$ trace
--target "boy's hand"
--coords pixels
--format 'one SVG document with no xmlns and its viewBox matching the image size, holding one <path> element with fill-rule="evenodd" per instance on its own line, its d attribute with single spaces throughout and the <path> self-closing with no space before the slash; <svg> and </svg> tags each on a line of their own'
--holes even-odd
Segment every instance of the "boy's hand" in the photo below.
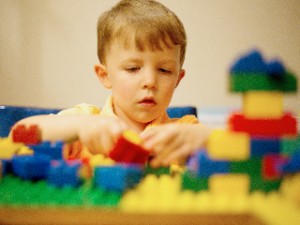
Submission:
<svg viewBox="0 0 300 225">
<path fill-rule="evenodd" d="M 101 153 L 107 156 L 109 152 L 113 147 L 126 128 L 125 124 L 118 119 L 117 118 L 100 116 L 88 116 L 79 124 L 78 129 L 78 137 L 81 142 L 87 147 L 90 152 L 94 154 Z"/>
<path fill-rule="evenodd" d="M 140 135 L 144 141 L 143 143 L 143 147 L 154 152 L 154 157 L 150 164 L 154 167 L 170 165 L 173 162 L 178 161 L 185 159 L 192 153 L 199 148 L 203 147 L 209 135 L 210 131 L 208 128 L 200 124 L 168 124 L 155 127 L 145 131 Z"/>
</svg>

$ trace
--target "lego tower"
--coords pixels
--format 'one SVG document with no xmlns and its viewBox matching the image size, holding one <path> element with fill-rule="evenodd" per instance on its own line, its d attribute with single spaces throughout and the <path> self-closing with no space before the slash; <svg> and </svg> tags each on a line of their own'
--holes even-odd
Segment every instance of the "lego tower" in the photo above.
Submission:
<svg viewBox="0 0 300 225">
<path fill-rule="evenodd" d="M 189 166 L 190 172 L 183 177 L 183 184 L 184 188 L 197 190 L 208 189 L 212 192 L 221 193 L 230 192 L 247 194 L 252 191 L 259 190 L 267 192 L 278 189 L 280 185 L 283 173 L 291 172 L 288 165 L 295 152 L 300 151 L 299 138 L 297 135 L 297 119 L 290 113 L 284 111 L 283 98 L 285 93 L 295 93 L 297 90 L 297 79 L 292 73 L 286 70 L 282 63 L 278 60 L 273 60 L 266 62 L 259 51 L 253 50 L 239 58 L 232 66 L 230 70 L 229 87 L 231 93 L 241 93 L 243 96 L 243 102 L 241 111 L 232 113 L 229 117 L 226 130 L 217 129 L 213 131 L 208 141 L 207 147 L 198 153 L 192 158 Z"/>
</svg>

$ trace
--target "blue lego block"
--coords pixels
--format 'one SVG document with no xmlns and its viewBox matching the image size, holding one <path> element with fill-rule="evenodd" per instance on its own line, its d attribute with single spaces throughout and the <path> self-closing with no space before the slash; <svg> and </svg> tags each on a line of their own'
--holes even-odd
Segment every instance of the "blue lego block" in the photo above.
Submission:
<svg viewBox="0 0 300 225">
<path fill-rule="evenodd" d="M 282 166 L 281 166 L 280 170 L 283 174 L 294 173 L 300 172 L 300 148 L 298 151 L 291 156 L 287 163 L 286 163 Z"/>
<path fill-rule="evenodd" d="M 51 109 L 39 108 L 29 107 L 9 106 L 0 106 L 0 125 L 1 123 L 0 130 L 0 137 L 7 137 L 9 133 L 12 126 L 18 121 L 24 118 L 35 115 L 48 114 L 54 113 L 52 114 L 54 114 L 60 111 L 59 109 Z"/>
<path fill-rule="evenodd" d="M 167 109 L 167 113 L 170 118 L 180 118 L 186 115 L 195 115 L 197 118 L 197 111 L 196 107 L 191 106 L 188 106 L 184 107 L 170 107 Z"/>
<path fill-rule="evenodd" d="M 279 78 L 283 76 L 287 72 L 282 62 L 276 59 L 274 59 L 267 63 L 266 67 L 267 73 L 268 74 L 271 76 L 275 77 L 279 77 Z"/>
<path fill-rule="evenodd" d="M 43 155 L 23 155 L 21 156 L 14 156 L 12 160 L 12 166 L 13 172 L 15 175 L 25 179 L 33 180 L 44 179 L 48 176 L 47 175 L 49 168 L 51 159 L 49 156 Z"/>
<path fill-rule="evenodd" d="M 280 139 L 278 138 L 265 138 L 255 137 L 251 137 L 250 147 L 251 151 L 250 155 L 252 156 L 250 157 L 261 157 L 267 154 L 279 154 L 280 152 L 280 147 L 281 149 Z"/>
<path fill-rule="evenodd" d="M 265 61 L 261 53 L 257 50 L 253 50 L 248 53 L 240 57 L 232 66 L 230 70 L 230 74 L 232 75 L 247 74 L 256 74 L 267 75 L 275 79 L 283 79 L 284 75 L 286 75 L 286 70 L 283 64 L 280 60 L 276 59 L 274 59 L 268 62 Z"/>
<path fill-rule="evenodd" d="M 82 164 L 78 161 L 71 162 L 67 162 L 62 160 L 58 160 L 56 161 L 52 161 L 48 172 L 47 181 L 50 184 L 57 187 L 66 187 L 64 186 L 76 187 L 83 183 L 82 182 L 81 178 L 79 176 L 79 170 Z"/>
<path fill-rule="evenodd" d="M 11 160 L 1 159 L 0 160 L 0 178 L 4 176 L 8 173 L 11 172 Z"/>
<path fill-rule="evenodd" d="M 241 73 L 265 73 L 267 72 L 267 68 L 265 64 L 264 60 L 261 53 L 257 50 L 252 50 L 251 52 L 246 54 L 246 55 L 241 56 L 232 66 L 230 70 L 230 74 L 233 75 L 235 75 Z"/>
<path fill-rule="evenodd" d="M 192 171 L 199 177 L 203 178 L 207 178 L 214 174 L 224 174 L 229 173 L 230 169 L 230 163 L 227 161 L 218 160 L 214 160 L 210 159 L 208 155 L 206 150 L 202 149 L 192 156 L 188 163 L 188 168 Z"/>
<path fill-rule="evenodd" d="M 56 160 L 62 159 L 63 157 L 63 150 L 64 142 L 60 141 L 56 142 L 52 142 L 46 141 L 47 142 L 43 142 L 37 145 L 30 145 L 30 148 L 35 152 L 33 153 L 37 155 L 42 154 L 47 155 L 51 157 L 51 159 Z"/>
<path fill-rule="evenodd" d="M 94 179 L 94 183 L 96 187 L 100 187 L 106 190 L 112 191 L 123 192 L 127 189 L 132 187 L 136 185 L 141 179 L 143 175 L 143 172 L 141 168 L 137 166 L 127 165 L 117 164 L 119 165 L 109 166 L 97 167 L 95 170 Z"/>
</svg>

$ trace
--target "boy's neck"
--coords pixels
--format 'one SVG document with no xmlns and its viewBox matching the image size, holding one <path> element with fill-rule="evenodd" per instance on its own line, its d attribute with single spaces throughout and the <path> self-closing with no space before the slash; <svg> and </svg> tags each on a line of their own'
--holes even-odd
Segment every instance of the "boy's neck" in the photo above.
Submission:
<svg viewBox="0 0 300 225">
<path fill-rule="evenodd" d="M 143 132 L 145 128 L 146 128 L 149 123 L 145 123 L 147 124 L 131 121 L 125 121 L 123 120 L 129 129 L 138 133 L 139 133 Z"/>
<path fill-rule="evenodd" d="M 140 133 L 144 131 L 144 129 L 152 122 L 147 123 L 143 123 L 136 121 L 133 120 L 129 118 L 124 114 L 121 112 L 115 111 L 117 110 L 113 107 L 114 114 L 121 120 L 126 124 L 127 128 L 138 133 Z"/>
</svg>

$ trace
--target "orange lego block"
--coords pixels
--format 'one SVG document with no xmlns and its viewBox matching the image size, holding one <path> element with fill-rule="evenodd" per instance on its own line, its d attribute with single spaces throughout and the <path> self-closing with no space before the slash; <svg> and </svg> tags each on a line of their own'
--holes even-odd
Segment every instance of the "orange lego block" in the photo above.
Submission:
<svg viewBox="0 0 300 225">
<path fill-rule="evenodd" d="M 249 194 L 250 186 L 250 179 L 248 175 L 246 174 L 215 174 L 210 177 L 209 182 L 209 189 L 211 193 L 211 194 L 220 195 L 233 195 L 231 196 L 243 195 L 245 196 Z"/>
<path fill-rule="evenodd" d="M 246 92 L 243 96 L 243 114 L 248 118 L 267 118 L 276 119 L 282 117 L 284 112 L 283 101 L 283 93 L 274 91 L 248 91 L 250 92 Z"/>
<path fill-rule="evenodd" d="M 216 130 L 212 131 L 212 132 L 208 140 L 207 149 L 209 155 L 212 159 L 225 160 L 233 160 L 235 161 L 240 160 L 245 160 L 249 159 L 250 153 L 250 137 L 247 133 L 241 132 L 232 132 L 232 131 L 216 129 Z"/>
</svg>

